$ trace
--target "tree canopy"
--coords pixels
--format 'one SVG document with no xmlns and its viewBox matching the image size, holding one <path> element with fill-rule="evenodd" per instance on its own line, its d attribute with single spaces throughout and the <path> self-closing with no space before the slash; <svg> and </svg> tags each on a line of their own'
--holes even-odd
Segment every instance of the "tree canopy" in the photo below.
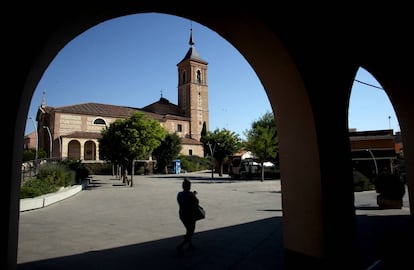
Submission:
<svg viewBox="0 0 414 270">
<path fill-rule="evenodd" d="M 220 129 L 216 128 L 213 132 L 207 132 L 205 138 L 204 138 L 206 146 L 208 147 L 207 152 L 214 157 L 219 164 L 220 169 L 219 174 L 221 177 L 223 174 L 223 163 L 228 156 L 240 150 L 242 145 L 242 142 L 238 134 L 235 133 L 226 129 Z"/>
<path fill-rule="evenodd" d="M 124 119 L 117 119 L 107 127 L 103 129 L 101 133 L 102 137 L 99 139 L 100 159 L 109 161 L 113 163 L 118 164 L 125 168 L 131 164 L 134 159 L 148 159 L 154 149 L 158 147 L 168 134 L 166 130 L 162 127 L 158 121 L 149 117 L 141 112 L 135 112 L 131 117 Z"/>
<path fill-rule="evenodd" d="M 245 146 L 246 150 L 251 151 L 252 153 L 257 159 L 261 163 L 262 175 L 262 182 L 264 179 L 264 168 L 263 163 L 266 161 L 275 161 L 278 155 L 279 150 L 279 146 L 276 126 L 273 113 L 267 112 L 257 120 L 253 122 L 250 129 L 245 131 L 246 141 Z"/>
<path fill-rule="evenodd" d="M 167 168 L 168 164 L 176 158 L 177 158 L 182 148 L 181 143 L 180 137 L 175 133 L 171 133 L 166 136 L 166 137 L 156 149 L 154 149 L 153 154 L 157 161 L 157 165 L 160 171 L 167 173 Z"/>
</svg>

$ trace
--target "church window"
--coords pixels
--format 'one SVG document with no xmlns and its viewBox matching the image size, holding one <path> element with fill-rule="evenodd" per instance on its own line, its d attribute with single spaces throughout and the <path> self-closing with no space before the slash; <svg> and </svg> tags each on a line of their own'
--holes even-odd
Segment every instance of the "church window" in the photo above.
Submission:
<svg viewBox="0 0 414 270">
<path fill-rule="evenodd" d="M 106 124 L 105 120 L 101 118 L 98 118 L 94 120 L 93 124 L 96 125 L 106 125 Z"/>
<path fill-rule="evenodd" d="M 182 73 L 182 84 L 185 84 L 187 81 L 185 69 Z"/>
<path fill-rule="evenodd" d="M 198 69 L 196 75 L 197 83 L 201 83 L 201 71 L 199 70 Z"/>
</svg>

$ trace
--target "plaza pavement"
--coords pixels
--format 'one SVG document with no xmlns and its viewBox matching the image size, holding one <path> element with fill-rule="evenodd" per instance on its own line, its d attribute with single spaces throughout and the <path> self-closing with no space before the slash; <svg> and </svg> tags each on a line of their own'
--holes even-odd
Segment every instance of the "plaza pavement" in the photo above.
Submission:
<svg viewBox="0 0 414 270">
<path fill-rule="evenodd" d="M 211 172 L 186 173 L 175 175 L 160 175 L 134 176 L 134 185 L 130 188 L 112 176 L 93 176 L 85 189 L 66 199 L 43 208 L 20 213 L 18 253 L 18 269 L 98 269 L 102 270 L 151 269 L 283 269 L 283 233 L 280 180 L 248 180 L 240 181 L 232 180 L 226 175 L 220 178 L 216 173 L 211 180 Z M 408 231 L 410 235 L 404 235 L 404 242 L 412 238 L 412 231 L 406 228 L 410 223 L 408 207 L 398 210 L 377 210 L 372 194 L 360 199 L 361 204 L 357 209 L 360 239 L 359 247 L 363 257 L 361 265 L 367 268 L 384 256 L 384 247 L 374 235 L 384 233 L 380 228 L 396 226 L 405 228 L 386 241 L 401 241 L 402 233 Z M 196 231 L 193 241 L 196 246 L 195 250 L 177 253 L 175 247 L 181 240 L 185 230 L 178 217 L 177 192 L 181 191 L 181 182 L 184 177 L 188 177 L 192 182 L 192 190 L 196 190 L 201 204 L 207 212 L 207 218 L 197 222 Z M 400 262 L 406 263 L 408 257 Z M 394 269 L 400 269 L 394 264 Z"/>
</svg>

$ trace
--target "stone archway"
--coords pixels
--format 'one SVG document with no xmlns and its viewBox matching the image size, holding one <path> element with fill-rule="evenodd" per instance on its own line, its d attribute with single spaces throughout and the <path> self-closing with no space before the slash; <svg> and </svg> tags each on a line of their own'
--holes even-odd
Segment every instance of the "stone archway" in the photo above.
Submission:
<svg viewBox="0 0 414 270">
<path fill-rule="evenodd" d="M 84 147 L 84 160 L 96 160 L 97 158 L 97 153 L 96 148 L 97 150 L 96 143 L 93 141 L 89 140 L 85 142 Z"/>
<path fill-rule="evenodd" d="M 81 159 L 81 145 L 79 141 L 75 140 L 71 140 L 68 144 L 67 149 L 68 147 L 68 152 L 67 157 L 70 159 L 78 160 Z"/>
</svg>

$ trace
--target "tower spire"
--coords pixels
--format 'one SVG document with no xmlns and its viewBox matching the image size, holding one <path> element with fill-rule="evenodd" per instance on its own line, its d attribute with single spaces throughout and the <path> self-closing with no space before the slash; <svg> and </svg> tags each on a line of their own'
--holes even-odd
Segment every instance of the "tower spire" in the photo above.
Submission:
<svg viewBox="0 0 414 270">
<path fill-rule="evenodd" d="M 189 118 L 188 137 L 199 141 L 201 138 L 201 134 L 204 123 L 207 129 L 209 125 L 208 98 L 207 64 L 209 64 L 199 56 L 194 45 L 193 32 L 192 25 L 190 28 L 189 44 L 190 46 L 184 58 L 177 64 L 178 70 L 178 109 L 179 115 Z"/>
<path fill-rule="evenodd" d="M 189 44 L 191 47 L 195 44 L 193 39 L 192 30 L 192 21 L 189 23 L 191 23 L 190 30 L 190 35 Z"/>
</svg>

